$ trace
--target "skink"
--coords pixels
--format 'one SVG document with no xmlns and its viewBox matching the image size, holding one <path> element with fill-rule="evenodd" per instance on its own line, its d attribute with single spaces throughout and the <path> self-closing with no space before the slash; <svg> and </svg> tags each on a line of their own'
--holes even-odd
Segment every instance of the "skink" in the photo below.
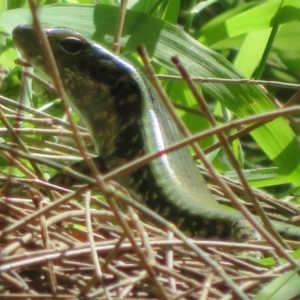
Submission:
<svg viewBox="0 0 300 300">
<path fill-rule="evenodd" d="M 99 169 L 106 172 L 113 169 L 146 153 L 152 153 L 166 149 L 170 145 L 180 140 L 182 136 L 165 107 L 151 86 L 139 70 L 126 61 L 72 30 L 59 28 L 49 28 L 44 30 L 52 49 L 64 88 L 71 106 L 77 113 L 85 124 L 90 133 L 97 150 L 101 162 Z M 248 240 L 257 238 L 257 234 L 239 212 L 227 209 L 218 204 L 208 189 L 187 148 L 184 148 L 171 153 L 167 153 L 152 161 L 146 165 L 116 179 L 119 183 L 127 188 L 134 198 L 142 201 L 152 209 L 180 227 L 184 231 L 195 237 L 204 237 L 226 239 Z M 14 29 L 13 34 L 14 41 L 21 53 L 33 66 L 49 75 L 47 63 L 42 51 L 39 39 L 34 29 L 28 25 L 20 25 Z M 273 221 L 273 225 L 278 232 L 295 239 L 300 239 L 300 228 Z"/>
</svg>

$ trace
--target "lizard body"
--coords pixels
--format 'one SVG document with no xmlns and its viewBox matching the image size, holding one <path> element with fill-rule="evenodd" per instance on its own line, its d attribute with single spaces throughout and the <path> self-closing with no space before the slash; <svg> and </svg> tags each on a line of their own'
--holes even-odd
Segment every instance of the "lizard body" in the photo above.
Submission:
<svg viewBox="0 0 300 300">
<path fill-rule="evenodd" d="M 99 45 L 87 39 L 77 32 L 68 29 L 54 28 L 45 29 L 45 33 L 48 39 L 70 104 L 81 118 L 89 131 L 98 152 L 100 164 L 99 171 L 106 172 L 113 169 L 146 153 L 152 153 L 163 150 L 172 144 L 180 140 L 182 136 L 164 105 L 143 75 L 129 63 L 113 54 Z M 127 188 L 134 196 L 155 211 L 176 224 L 185 231 L 196 237 L 200 236 L 213 238 L 246 240 L 258 237 L 256 233 L 245 220 L 239 212 L 227 209 L 218 204 L 208 189 L 187 148 L 183 148 L 174 152 L 165 154 L 142 167 L 116 179 L 121 184 Z M 28 25 L 20 25 L 14 29 L 13 34 L 15 43 L 24 57 L 34 66 L 49 75 L 48 67 L 40 46 L 40 42 L 34 29 Z M 276 230 L 295 239 L 300 239 L 300 228 L 277 222 L 271 222 Z"/>
</svg>

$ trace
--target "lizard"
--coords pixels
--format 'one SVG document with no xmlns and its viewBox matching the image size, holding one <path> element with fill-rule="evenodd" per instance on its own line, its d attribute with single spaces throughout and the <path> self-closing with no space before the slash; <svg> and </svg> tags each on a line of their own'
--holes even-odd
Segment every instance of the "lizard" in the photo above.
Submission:
<svg viewBox="0 0 300 300">
<path fill-rule="evenodd" d="M 130 63 L 72 29 L 62 28 L 45 28 L 44 31 L 50 44 L 69 103 L 82 120 L 90 133 L 98 155 L 94 160 L 102 173 L 108 172 L 121 165 L 145 154 L 162 151 L 172 144 L 182 139 L 182 135 L 172 119 L 166 108 L 151 85 L 140 71 Z M 213 238 L 246 241 L 252 239 L 259 239 L 259 236 L 240 212 L 228 209 L 220 205 L 212 195 L 187 148 L 185 147 L 170 153 L 166 153 L 139 168 L 117 178 L 115 180 L 127 189 L 134 197 L 193 237 Z M 31 25 L 19 25 L 13 31 L 13 40 L 20 53 L 30 64 L 49 76 L 49 69 L 37 33 Z M 300 228 L 293 225 L 272 221 L 272 225 L 279 233 L 294 239 L 300 239 Z M 57 174 L 52 181 L 60 183 L 64 181 L 64 174 Z M 79 169 L 80 162 L 73 166 Z"/>
</svg>

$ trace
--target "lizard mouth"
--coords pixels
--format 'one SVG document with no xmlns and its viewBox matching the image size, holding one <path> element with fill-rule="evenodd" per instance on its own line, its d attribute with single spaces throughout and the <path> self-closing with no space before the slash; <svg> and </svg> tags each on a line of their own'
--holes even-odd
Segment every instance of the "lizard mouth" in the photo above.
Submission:
<svg viewBox="0 0 300 300">
<path fill-rule="evenodd" d="M 16 64 L 23 66 L 28 67 L 28 66 L 35 67 L 41 70 L 45 70 L 47 63 L 45 63 L 45 57 L 42 51 L 40 40 L 37 34 L 35 29 L 30 25 L 20 25 L 13 29 L 12 33 L 14 42 L 22 57 L 16 60 Z M 45 30 L 46 35 L 48 30 Z"/>
<path fill-rule="evenodd" d="M 37 58 L 42 56 L 42 52 L 37 49 L 40 49 L 40 42 L 38 38 L 35 29 L 28 25 L 19 25 L 14 29 L 12 33 L 13 35 L 13 40 L 17 48 L 23 57 L 27 59 L 27 65 L 29 60 L 33 65 L 35 65 L 35 61 Z M 21 61 L 17 61 L 18 64 Z M 24 60 L 21 64 L 23 65 Z M 26 61 L 25 64 L 26 66 Z"/>
<path fill-rule="evenodd" d="M 18 49 L 19 49 L 21 53 L 25 55 L 29 53 L 28 49 L 30 49 L 37 48 L 34 46 L 38 46 L 39 45 L 35 45 L 37 40 L 37 35 L 35 31 L 31 26 L 27 25 L 20 25 L 15 28 L 14 29 L 12 33 L 14 42 Z"/>
</svg>

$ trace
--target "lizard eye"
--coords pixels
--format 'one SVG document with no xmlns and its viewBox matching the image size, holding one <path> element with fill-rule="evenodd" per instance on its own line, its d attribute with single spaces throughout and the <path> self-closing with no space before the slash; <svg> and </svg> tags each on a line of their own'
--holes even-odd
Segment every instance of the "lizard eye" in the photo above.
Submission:
<svg viewBox="0 0 300 300">
<path fill-rule="evenodd" d="M 83 44 L 80 39 L 73 37 L 69 37 L 61 41 L 60 42 L 60 43 L 62 50 L 69 54 L 74 55 L 79 54 L 83 49 Z"/>
</svg>

